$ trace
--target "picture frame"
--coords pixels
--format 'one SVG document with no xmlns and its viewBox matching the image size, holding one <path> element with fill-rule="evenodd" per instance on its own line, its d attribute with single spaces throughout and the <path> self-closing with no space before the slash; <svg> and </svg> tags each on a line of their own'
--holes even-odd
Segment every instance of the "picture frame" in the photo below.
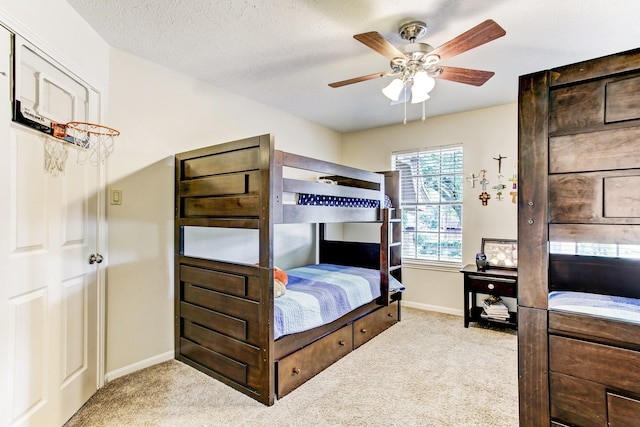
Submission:
<svg viewBox="0 0 640 427">
<path fill-rule="evenodd" d="M 504 269 L 517 270 L 518 258 L 518 251 L 517 240 L 488 238 L 482 238 L 481 252 L 486 255 L 486 264 L 487 268 L 500 268 Z"/>
</svg>

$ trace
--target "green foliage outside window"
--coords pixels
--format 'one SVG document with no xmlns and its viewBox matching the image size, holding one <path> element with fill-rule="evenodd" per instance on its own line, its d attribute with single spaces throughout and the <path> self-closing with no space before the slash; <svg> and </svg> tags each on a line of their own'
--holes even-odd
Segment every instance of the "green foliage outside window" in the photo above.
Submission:
<svg viewBox="0 0 640 427">
<path fill-rule="evenodd" d="M 461 146 L 417 150 L 393 154 L 392 159 L 394 168 L 400 171 L 402 191 L 403 258 L 419 260 L 459 262 L 462 258 L 462 212 L 463 178 L 463 150 Z"/>
</svg>

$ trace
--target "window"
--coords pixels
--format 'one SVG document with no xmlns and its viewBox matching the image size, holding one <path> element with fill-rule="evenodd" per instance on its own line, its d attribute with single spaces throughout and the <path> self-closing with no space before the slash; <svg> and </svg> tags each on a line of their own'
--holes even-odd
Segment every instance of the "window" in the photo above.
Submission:
<svg viewBox="0 0 640 427">
<path fill-rule="evenodd" d="M 400 171 L 401 181 L 402 201 L 403 259 L 427 261 L 462 262 L 462 218 L 463 174 L 463 147 L 459 145 L 393 153 L 392 157 L 393 169 Z"/>
<path fill-rule="evenodd" d="M 550 242 L 550 253 L 555 254 L 583 255 L 588 256 L 610 257 L 629 258 L 640 259 L 640 245 L 632 244 L 613 244 L 591 243 L 559 242 Z"/>
</svg>

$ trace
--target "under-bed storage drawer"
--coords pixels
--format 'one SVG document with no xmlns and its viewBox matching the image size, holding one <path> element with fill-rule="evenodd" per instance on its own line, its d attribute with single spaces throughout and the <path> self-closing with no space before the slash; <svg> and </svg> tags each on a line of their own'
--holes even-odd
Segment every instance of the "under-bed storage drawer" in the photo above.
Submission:
<svg viewBox="0 0 640 427">
<path fill-rule="evenodd" d="M 349 324 L 326 336 L 298 351 L 278 361 L 277 366 L 277 374 L 278 382 L 277 386 L 278 394 L 278 398 L 281 398 L 350 352 L 353 348 L 353 332 L 352 325 Z"/>
<path fill-rule="evenodd" d="M 385 330 L 397 322 L 398 322 L 398 303 L 394 302 L 388 306 L 384 306 L 368 316 L 356 320 L 353 325 L 354 337 L 354 348 L 357 348 Z"/>
<path fill-rule="evenodd" d="M 634 397 L 640 395 L 640 352 L 576 339 L 549 335 L 549 355 L 551 410 L 552 418 L 574 425 L 589 426 L 600 426 L 607 425 L 607 413 L 611 420 L 618 419 L 618 425 L 633 425 L 631 424 L 620 424 L 621 420 L 637 420 L 637 418 L 626 418 L 628 414 L 640 410 L 640 403 Z"/>
</svg>

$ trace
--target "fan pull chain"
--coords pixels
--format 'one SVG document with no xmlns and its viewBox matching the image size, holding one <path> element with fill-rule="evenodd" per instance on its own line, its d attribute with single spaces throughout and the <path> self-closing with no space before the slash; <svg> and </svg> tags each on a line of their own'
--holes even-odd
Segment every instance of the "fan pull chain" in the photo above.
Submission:
<svg viewBox="0 0 640 427">
<path fill-rule="evenodd" d="M 407 121 L 406 108 L 407 108 L 406 106 L 407 102 L 405 100 L 404 105 L 404 116 L 403 125 L 406 125 Z"/>
<path fill-rule="evenodd" d="M 404 103 L 403 101 L 404 109 L 404 116 L 403 125 L 406 125 L 407 121 L 407 112 L 406 114 L 407 108 L 407 102 L 408 104 L 407 97 L 407 86 L 405 83 L 404 88 Z"/>
<path fill-rule="evenodd" d="M 422 106 L 422 122 L 425 122 L 426 120 L 426 105 L 425 107 L 426 101 L 423 101 Z"/>
</svg>

